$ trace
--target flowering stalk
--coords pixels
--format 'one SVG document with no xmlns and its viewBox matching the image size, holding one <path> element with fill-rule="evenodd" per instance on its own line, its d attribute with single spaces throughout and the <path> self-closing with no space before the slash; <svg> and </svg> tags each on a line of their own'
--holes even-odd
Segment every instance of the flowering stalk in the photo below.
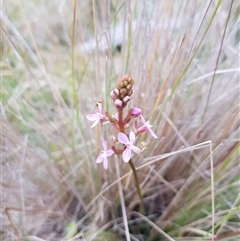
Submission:
<svg viewBox="0 0 240 241">
<path fill-rule="evenodd" d="M 142 211 L 144 207 L 143 198 L 139 184 L 138 178 L 135 167 L 131 159 L 130 158 L 129 162 L 131 169 L 132 169 L 134 178 L 137 191 L 139 197 L 141 202 L 140 211 L 142 208 Z"/>
<path fill-rule="evenodd" d="M 97 102 L 97 111 L 93 114 L 87 115 L 88 120 L 95 122 L 91 125 L 91 129 L 99 123 L 111 123 L 115 129 L 117 133 L 114 143 L 114 145 L 110 148 L 107 147 L 107 142 L 103 138 L 102 142 L 103 150 L 99 155 L 96 160 L 97 163 L 103 163 L 104 169 L 108 170 L 108 157 L 114 155 L 122 155 L 123 161 L 128 162 L 132 170 L 133 174 L 138 195 L 140 199 L 142 210 L 143 206 L 143 199 L 135 166 L 131 158 L 132 156 L 132 152 L 139 154 L 146 149 L 147 145 L 145 142 L 142 142 L 140 147 L 134 145 L 137 136 L 142 133 L 149 131 L 153 138 L 158 138 L 151 128 L 152 126 L 149 121 L 145 121 L 140 108 L 136 107 L 131 108 L 128 112 L 125 118 L 123 118 L 123 110 L 127 105 L 133 93 L 133 87 L 134 81 L 129 75 L 125 75 L 118 80 L 116 87 L 111 91 L 110 95 L 117 110 L 117 112 L 115 115 L 111 115 L 107 112 L 103 113 L 102 108 L 101 102 Z M 135 127 L 133 130 L 129 130 L 130 122 L 135 119 L 140 118 L 142 125 L 138 127 L 138 123 L 139 122 L 135 121 Z M 120 150 L 118 146 L 120 144 L 122 144 L 122 148 Z"/>
</svg>

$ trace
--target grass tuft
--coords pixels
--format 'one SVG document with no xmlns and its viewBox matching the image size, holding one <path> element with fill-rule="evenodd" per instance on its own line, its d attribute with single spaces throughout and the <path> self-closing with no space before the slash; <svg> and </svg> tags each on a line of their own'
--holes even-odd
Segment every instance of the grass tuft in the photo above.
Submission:
<svg viewBox="0 0 240 241">
<path fill-rule="evenodd" d="M 191 241 L 198 240 L 238 240 L 239 234 L 240 197 L 239 192 L 239 45 L 239 3 L 235 1 L 105 1 L 52 1 L 44 2 L 34 0 L 30 2 L 9 0 L 2 3 L 1 22 L 1 194 L 0 240 L 26 240 L 30 241 L 63 240 L 113 241 L 128 240 L 150 241 L 161 240 Z M 144 204 L 144 213 L 139 212 L 140 202 L 134 183 L 133 173 L 122 160 L 110 159 L 108 172 L 94 162 L 101 149 L 100 137 L 111 139 L 111 129 L 104 126 L 91 129 L 86 115 L 94 112 L 96 101 L 103 100 L 103 105 L 109 113 L 113 113 L 109 92 L 115 85 L 118 78 L 128 73 L 136 81 L 130 107 L 139 106 L 145 118 L 150 120 L 159 139 L 150 141 L 150 135 L 144 135 L 144 141 L 149 142 L 147 150 L 140 155 L 134 155 L 132 160 L 136 168 Z"/>
</svg>

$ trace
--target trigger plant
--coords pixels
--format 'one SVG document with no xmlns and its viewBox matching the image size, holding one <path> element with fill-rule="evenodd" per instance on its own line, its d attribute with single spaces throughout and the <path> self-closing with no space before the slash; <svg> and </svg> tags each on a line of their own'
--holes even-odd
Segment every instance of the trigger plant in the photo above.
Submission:
<svg viewBox="0 0 240 241">
<path fill-rule="evenodd" d="M 136 107 L 130 108 L 127 112 L 126 116 L 123 115 L 123 111 L 126 107 L 131 98 L 133 91 L 134 80 L 128 75 L 124 75 L 123 77 L 118 80 L 116 87 L 111 91 L 110 96 L 116 109 L 117 113 L 113 115 L 107 112 L 104 113 L 102 109 L 102 103 L 97 102 L 97 108 L 95 114 L 90 114 L 86 116 L 88 120 L 93 121 L 92 128 L 98 124 L 111 123 L 115 130 L 115 139 L 114 144 L 108 147 L 106 139 L 102 139 L 102 144 L 103 150 L 96 159 L 96 163 L 103 163 L 104 170 L 108 170 L 108 158 L 114 155 L 120 155 L 125 163 L 129 163 L 133 173 L 134 178 L 137 191 L 139 197 L 141 202 L 141 206 L 143 207 L 143 200 L 139 184 L 139 182 L 135 166 L 132 160 L 132 156 L 134 153 L 138 154 L 145 150 L 147 145 L 144 141 L 140 147 L 135 145 L 136 138 L 141 134 L 147 131 L 149 131 L 152 137 L 158 138 L 151 128 L 152 126 L 149 121 L 145 121 L 140 108 Z M 141 123 L 139 126 L 138 118 Z M 134 121 L 134 124 L 130 123 Z"/>
</svg>

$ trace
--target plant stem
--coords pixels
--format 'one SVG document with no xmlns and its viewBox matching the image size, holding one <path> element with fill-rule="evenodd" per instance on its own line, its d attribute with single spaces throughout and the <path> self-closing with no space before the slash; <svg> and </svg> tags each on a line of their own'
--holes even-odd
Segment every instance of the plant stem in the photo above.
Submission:
<svg viewBox="0 0 240 241">
<path fill-rule="evenodd" d="M 139 187 L 139 182 L 136 170 L 134 165 L 132 161 L 132 158 L 131 160 L 130 158 L 129 163 L 133 172 L 134 180 L 135 180 L 135 184 L 137 191 L 139 197 L 141 202 L 139 210 L 141 211 L 139 212 L 143 211 L 144 206 L 143 202 L 143 198 L 141 192 L 140 185 Z"/>
<path fill-rule="evenodd" d="M 72 129 L 73 142 L 74 150 L 76 146 L 76 139 L 74 133 L 75 126 L 76 124 L 76 120 L 78 121 L 79 119 L 79 112 L 77 94 L 76 84 L 75 75 L 75 60 L 74 53 L 75 35 L 75 31 L 76 15 L 77 1 L 75 0 L 74 3 L 73 15 L 72 32 L 72 79 L 73 97 L 74 106 L 73 111 L 73 131 Z M 75 118 L 76 116 L 76 119 Z"/>
<path fill-rule="evenodd" d="M 123 113 L 122 109 L 118 111 L 119 119 L 119 126 L 120 132 L 125 133 L 124 125 L 123 122 L 122 113 Z"/>
</svg>

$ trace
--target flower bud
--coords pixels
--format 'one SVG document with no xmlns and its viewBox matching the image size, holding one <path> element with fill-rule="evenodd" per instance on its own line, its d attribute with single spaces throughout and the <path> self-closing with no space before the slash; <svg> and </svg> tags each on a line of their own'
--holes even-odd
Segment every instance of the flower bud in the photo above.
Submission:
<svg viewBox="0 0 240 241">
<path fill-rule="evenodd" d="M 117 99 L 116 99 L 114 103 L 117 108 L 121 108 L 123 104 L 123 102 L 121 100 Z"/>
<path fill-rule="evenodd" d="M 120 92 L 121 96 L 125 96 L 127 93 L 127 89 L 123 88 L 120 90 Z"/>
<path fill-rule="evenodd" d="M 124 84 L 120 79 L 117 84 L 117 88 L 120 89 L 124 86 Z"/>
<path fill-rule="evenodd" d="M 112 90 L 110 94 L 110 97 L 114 100 L 118 99 L 117 98 L 117 97 L 114 91 Z"/>
<path fill-rule="evenodd" d="M 134 117 L 137 117 L 141 115 L 141 109 L 136 107 L 134 107 L 129 110 L 129 114 Z"/>
<path fill-rule="evenodd" d="M 128 96 L 131 96 L 133 93 L 133 89 L 132 89 L 128 92 Z"/>
<path fill-rule="evenodd" d="M 132 84 L 128 84 L 126 87 L 127 90 L 131 90 L 133 86 Z"/>
<path fill-rule="evenodd" d="M 119 90 L 116 88 L 113 90 L 116 95 L 118 96 L 119 94 Z"/>
<path fill-rule="evenodd" d="M 130 101 L 130 97 L 129 96 L 125 96 L 123 99 L 123 101 L 125 104 L 129 102 Z"/>
</svg>

